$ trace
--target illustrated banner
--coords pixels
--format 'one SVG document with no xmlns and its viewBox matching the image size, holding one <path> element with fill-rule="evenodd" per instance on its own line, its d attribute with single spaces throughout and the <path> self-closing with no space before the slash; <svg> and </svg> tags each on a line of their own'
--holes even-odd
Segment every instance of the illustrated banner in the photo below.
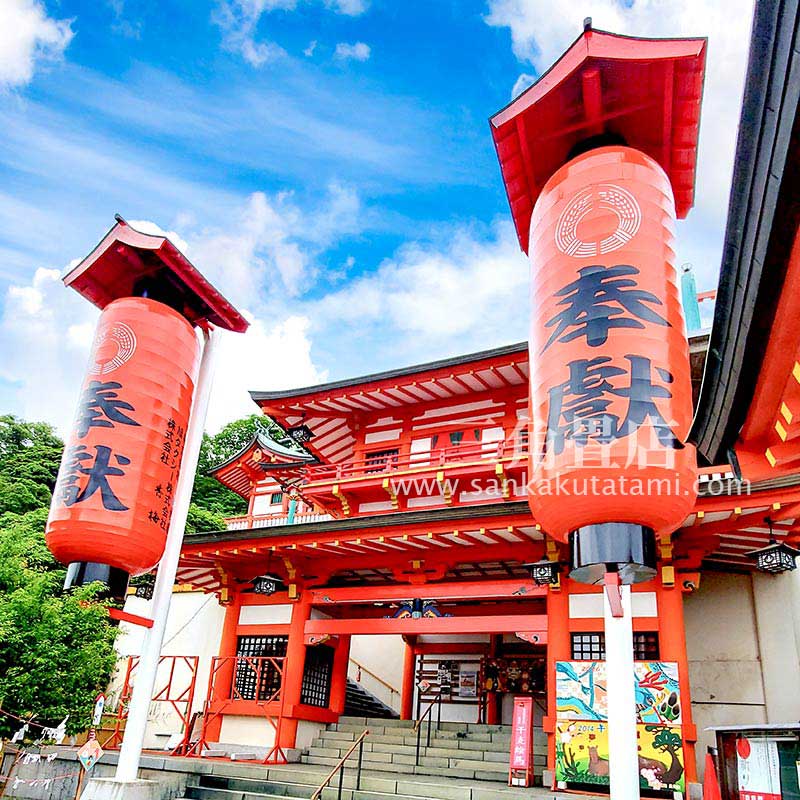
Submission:
<svg viewBox="0 0 800 800">
<path fill-rule="evenodd" d="M 562 719 L 592 721 L 602 721 L 607 720 L 606 665 L 603 661 L 565 661 L 556 663 L 557 718 Z M 634 664 L 637 722 L 644 724 L 681 725 L 680 699 L 677 664 L 670 662 L 641 661 Z"/>
<path fill-rule="evenodd" d="M 606 721 L 558 720 L 556 727 L 556 779 L 560 787 L 564 788 L 569 785 L 609 785 L 609 760 L 608 727 Z M 653 791 L 684 792 L 685 788 L 682 742 L 680 727 L 655 724 L 637 724 L 637 735 L 639 763 L 640 788 Z"/>
</svg>

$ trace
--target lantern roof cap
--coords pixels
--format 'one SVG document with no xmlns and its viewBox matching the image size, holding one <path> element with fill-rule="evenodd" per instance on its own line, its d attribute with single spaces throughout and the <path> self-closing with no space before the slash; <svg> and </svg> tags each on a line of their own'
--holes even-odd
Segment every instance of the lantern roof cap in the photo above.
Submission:
<svg viewBox="0 0 800 800">
<path fill-rule="evenodd" d="M 778 541 L 776 539 L 772 539 L 767 545 L 747 552 L 744 555 L 748 557 L 754 558 L 762 553 L 775 550 L 780 550 L 788 554 L 796 556 L 800 555 L 800 550 L 784 540 Z"/>
<path fill-rule="evenodd" d="M 245 332 L 250 324 L 242 315 L 196 268 L 166 236 L 149 234 L 134 229 L 121 216 L 115 215 L 116 223 L 88 255 L 63 275 L 64 285 L 71 287 L 95 305 L 102 309 L 114 300 L 139 294 L 135 289 L 142 281 L 150 280 L 157 289 L 169 294 L 173 305 L 193 324 L 209 323 L 234 332 Z"/>
<path fill-rule="evenodd" d="M 624 143 L 653 157 L 664 169 L 671 181 L 679 219 L 685 217 L 693 204 L 697 144 L 707 45 L 706 38 L 652 39 L 624 36 L 594 29 L 589 24 L 562 56 L 534 84 L 490 118 L 490 125 L 521 248 L 527 253 L 530 220 L 533 207 L 547 180 L 583 146 L 587 150 L 595 143 Z"/>
</svg>

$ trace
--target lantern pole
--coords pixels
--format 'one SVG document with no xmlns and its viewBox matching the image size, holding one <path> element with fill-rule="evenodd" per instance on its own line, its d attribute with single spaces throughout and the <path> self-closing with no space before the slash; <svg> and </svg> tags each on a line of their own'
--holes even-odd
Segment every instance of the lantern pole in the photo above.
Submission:
<svg viewBox="0 0 800 800">
<path fill-rule="evenodd" d="M 607 720 L 608 726 L 610 796 L 616 800 L 640 800 L 640 790 L 634 683 L 634 665 L 631 590 L 629 585 L 620 585 L 618 572 L 607 572 L 604 589 L 604 619 L 606 662 Z"/>
<path fill-rule="evenodd" d="M 115 782 L 131 782 L 137 779 L 149 709 L 155 683 L 191 498 L 213 381 L 214 356 L 219 334 L 211 326 L 203 330 L 204 344 L 189 422 L 187 428 L 186 442 L 177 483 L 174 504 L 163 556 L 159 564 L 154 587 L 152 612 L 153 626 L 146 631 L 129 707 L 124 736 L 121 746 L 115 777 Z"/>
</svg>

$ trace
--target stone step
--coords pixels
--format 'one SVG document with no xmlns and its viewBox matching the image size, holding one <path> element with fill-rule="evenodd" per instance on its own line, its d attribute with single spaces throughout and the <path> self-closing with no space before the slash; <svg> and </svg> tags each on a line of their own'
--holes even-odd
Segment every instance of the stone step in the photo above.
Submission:
<svg viewBox="0 0 800 800">
<path fill-rule="evenodd" d="M 467 761 L 460 766 L 451 765 L 448 759 L 422 758 L 419 766 L 414 766 L 414 758 L 409 756 L 397 756 L 403 761 L 384 762 L 369 762 L 369 769 L 373 771 L 419 775 L 427 775 L 483 781 L 504 781 L 507 773 L 507 767 L 501 764 L 496 764 L 489 762 L 481 762 Z M 303 763 L 332 767 L 338 763 L 338 758 L 309 755 L 303 757 Z M 474 768 L 475 763 L 479 763 L 479 769 Z"/>
<path fill-rule="evenodd" d="M 432 730 L 431 735 L 431 747 L 468 750 L 483 752 L 508 753 L 510 749 L 510 741 L 477 741 L 467 738 L 460 739 L 443 737 Z M 371 730 L 365 741 L 365 749 L 379 749 L 385 751 L 392 748 L 396 748 L 397 752 L 403 752 L 408 748 L 413 748 L 416 752 L 417 736 L 397 737 L 373 734 Z M 331 731 L 321 731 L 319 735 L 314 741 L 315 746 L 335 747 L 348 746 L 352 739 L 341 739 L 338 734 L 347 732 Z M 534 738 L 535 746 L 546 747 L 546 735 L 540 731 Z M 426 747 L 427 737 L 427 732 L 423 732 L 420 738 L 421 747 Z M 487 737 L 491 734 L 481 734 Z M 331 737 L 330 733 L 337 734 Z"/>
<path fill-rule="evenodd" d="M 575 796 L 534 788 L 528 789 L 510 788 L 499 782 L 460 779 L 449 776 L 411 775 L 408 769 L 393 772 L 364 769 L 360 789 L 355 791 L 355 770 L 347 770 L 343 782 L 342 800 L 567 800 Z M 191 786 L 181 800 L 284 800 L 308 798 L 327 775 L 330 768 L 301 765 L 290 765 L 257 768 L 253 765 L 212 762 L 201 763 L 186 759 L 169 759 L 170 762 L 184 762 L 215 771 L 207 774 L 196 773 L 189 778 Z M 338 787 L 338 783 L 324 791 L 322 800 L 337 800 Z M 593 795 L 594 800 L 608 800 L 607 795 L 603 798 Z"/>
<path fill-rule="evenodd" d="M 499 747 L 510 747 L 510 736 L 505 734 L 477 733 L 470 733 L 460 734 L 460 732 L 443 730 L 437 731 L 432 726 L 430 739 L 445 740 L 451 743 L 466 741 L 479 742 L 489 745 L 495 745 Z M 380 741 L 387 744 L 408 745 L 415 745 L 417 740 L 417 734 L 410 731 L 403 736 L 393 734 L 373 732 L 370 728 L 369 738 L 373 741 Z M 319 733 L 319 738 L 336 739 L 347 741 L 354 741 L 363 730 L 331 730 L 325 729 Z M 420 738 L 427 741 L 427 728 L 423 725 Z"/>
</svg>

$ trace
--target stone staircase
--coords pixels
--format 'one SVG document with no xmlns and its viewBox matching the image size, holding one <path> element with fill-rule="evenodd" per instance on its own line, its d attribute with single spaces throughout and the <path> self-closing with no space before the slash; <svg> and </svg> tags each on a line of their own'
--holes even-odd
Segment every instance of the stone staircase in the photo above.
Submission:
<svg viewBox="0 0 800 800">
<path fill-rule="evenodd" d="M 354 770 L 347 770 L 343 782 L 342 800 L 575 800 L 575 795 L 537 788 L 511 788 L 502 784 L 452 778 L 414 776 L 363 771 L 359 790 L 355 788 Z M 259 768 L 227 764 L 215 768 L 214 773 L 191 775 L 182 795 L 183 800 L 308 800 L 327 775 L 328 770 L 317 767 L 292 765 L 281 767 L 260 768 L 262 775 L 255 775 Z M 323 791 L 323 800 L 338 800 L 338 781 Z M 582 800 L 608 800 L 608 796 L 582 795 Z"/>
<path fill-rule="evenodd" d="M 442 722 L 438 730 L 433 722 L 430 746 L 426 746 L 427 722 L 423 722 L 419 765 L 415 765 L 416 755 L 416 735 L 413 730 L 414 722 L 389 719 L 375 719 L 342 716 L 339 723 L 328 726 L 301 757 L 302 764 L 333 767 L 366 727 L 371 732 L 364 742 L 363 767 L 373 772 L 461 779 L 507 783 L 510 741 L 510 726 Z M 539 730 L 534 749 L 535 776 L 539 782 L 546 763 L 546 740 Z"/>
<path fill-rule="evenodd" d="M 399 717 L 398 713 L 352 679 L 348 678 L 346 690 L 345 714 L 357 717 L 364 717 L 386 719 L 395 719 Z"/>
</svg>

